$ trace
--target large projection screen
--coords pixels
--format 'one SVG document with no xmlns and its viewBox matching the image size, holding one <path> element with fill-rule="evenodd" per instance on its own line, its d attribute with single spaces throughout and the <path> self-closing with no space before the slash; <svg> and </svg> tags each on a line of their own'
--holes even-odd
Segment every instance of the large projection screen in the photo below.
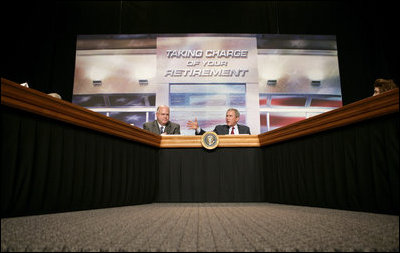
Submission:
<svg viewBox="0 0 400 253">
<path fill-rule="evenodd" d="M 260 134 L 325 112 L 342 106 L 342 101 L 336 42 L 335 36 L 321 35 L 234 34 L 135 34 L 131 35 L 78 35 L 77 40 L 76 60 L 73 95 L 73 102 L 89 109 L 142 128 L 144 122 L 155 120 L 155 112 L 158 105 L 169 105 L 171 109 L 169 120 L 181 124 L 181 135 L 194 135 L 194 131 L 186 128 L 186 122 L 197 118 L 201 127 L 207 131 L 213 130 L 216 124 L 225 124 L 225 113 L 228 108 L 237 108 L 241 114 L 239 123 L 249 126 L 252 134 Z"/>
</svg>

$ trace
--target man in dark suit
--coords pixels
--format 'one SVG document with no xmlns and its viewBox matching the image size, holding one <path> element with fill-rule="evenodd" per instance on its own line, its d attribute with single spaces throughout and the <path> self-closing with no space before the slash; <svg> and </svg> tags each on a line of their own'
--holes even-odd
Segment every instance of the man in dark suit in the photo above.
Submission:
<svg viewBox="0 0 400 253">
<path fill-rule="evenodd" d="M 159 105 L 156 112 L 156 117 L 157 119 L 153 121 L 144 123 L 143 128 L 143 129 L 147 130 L 156 134 L 160 134 L 164 135 L 168 134 L 173 135 L 179 135 L 180 133 L 180 125 L 169 121 L 170 110 L 168 106 L 164 105 Z"/>
<path fill-rule="evenodd" d="M 240 120 L 240 114 L 238 110 L 234 108 L 229 108 L 226 113 L 226 125 L 217 125 L 213 131 L 217 134 L 220 135 L 225 135 L 232 134 L 236 135 L 241 134 L 251 134 L 250 132 L 250 128 L 244 125 L 240 125 L 236 123 Z M 205 133 L 205 131 L 199 127 L 196 117 L 195 121 L 188 121 L 187 123 L 187 127 L 194 130 L 196 135 L 201 135 Z"/>
</svg>

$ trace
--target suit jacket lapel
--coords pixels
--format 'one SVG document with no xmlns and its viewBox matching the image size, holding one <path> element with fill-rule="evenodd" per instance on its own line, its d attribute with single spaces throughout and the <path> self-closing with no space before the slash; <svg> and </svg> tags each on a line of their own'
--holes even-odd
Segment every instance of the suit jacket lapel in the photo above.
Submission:
<svg viewBox="0 0 400 253">
<path fill-rule="evenodd" d="M 164 132 L 167 133 L 169 133 L 171 128 L 171 126 L 170 122 L 168 122 L 165 127 L 165 128 Z"/>
<path fill-rule="evenodd" d="M 223 125 L 225 126 L 224 129 L 224 133 L 225 135 L 229 135 L 229 128 L 231 128 L 227 125 Z"/>
<path fill-rule="evenodd" d="M 244 126 L 240 125 L 238 125 L 239 134 L 248 134 L 245 130 L 246 128 Z"/>
<path fill-rule="evenodd" d="M 246 127 L 247 126 L 239 125 L 238 126 L 239 134 L 250 134 Z"/>
<path fill-rule="evenodd" d="M 153 123 L 153 127 L 156 129 L 157 129 L 158 134 L 161 134 L 159 126 L 157 121 L 156 119 Z"/>
</svg>

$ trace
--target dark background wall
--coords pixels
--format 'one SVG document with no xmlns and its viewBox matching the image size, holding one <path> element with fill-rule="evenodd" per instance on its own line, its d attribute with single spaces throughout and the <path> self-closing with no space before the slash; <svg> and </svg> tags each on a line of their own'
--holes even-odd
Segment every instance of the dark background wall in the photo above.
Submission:
<svg viewBox="0 0 400 253">
<path fill-rule="evenodd" d="M 399 71 L 395 70 L 396 50 L 394 36 L 398 33 L 395 29 L 396 13 L 393 2 L 377 1 L 373 2 L 369 1 L 84 1 L 28 2 L 10 1 L 2 10 L 2 77 L 17 82 L 28 82 L 30 87 L 47 93 L 56 91 L 66 100 L 71 101 L 72 95 L 74 72 L 76 40 L 78 34 L 132 34 L 155 33 L 257 33 L 280 34 L 311 34 L 336 35 L 337 39 L 343 99 L 344 105 L 372 95 L 372 83 L 377 78 L 393 78 L 399 84 Z"/>
</svg>

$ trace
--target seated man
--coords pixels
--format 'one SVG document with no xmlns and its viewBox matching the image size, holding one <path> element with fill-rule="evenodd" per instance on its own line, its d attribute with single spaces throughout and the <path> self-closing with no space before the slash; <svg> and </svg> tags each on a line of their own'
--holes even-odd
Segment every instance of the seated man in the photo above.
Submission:
<svg viewBox="0 0 400 253">
<path fill-rule="evenodd" d="M 153 121 L 144 123 L 143 125 L 143 129 L 147 130 L 156 134 L 160 134 L 164 135 L 171 134 L 180 134 L 180 125 L 169 121 L 170 110 L 168 106 L 164 105 L 159 105 L 156 112 L 156 117 L 157 119 Z"/>
<path fill-rule="evenodd" d="M 244 125 L 240 125 L 236 123 L 239 121 L 240 115 L 240 114 L 238 110 L 233 108 L 231 108 L 227 110 L 226 115 L 226 125 L 217 125 L 213 131 L 217 134 L 220 135 L 236 134 L 234 135 L 242 134 L 250 134 L 250 128 Z M 195 121 L 189 121 L 187 122 L 187 126 L 188 128 L 196 130 L 195 133 L 197 135 L 201 135 L 205 133 L 205 131 L 199 127 L 198 122 L 196 117 Z"/>
</svg>

